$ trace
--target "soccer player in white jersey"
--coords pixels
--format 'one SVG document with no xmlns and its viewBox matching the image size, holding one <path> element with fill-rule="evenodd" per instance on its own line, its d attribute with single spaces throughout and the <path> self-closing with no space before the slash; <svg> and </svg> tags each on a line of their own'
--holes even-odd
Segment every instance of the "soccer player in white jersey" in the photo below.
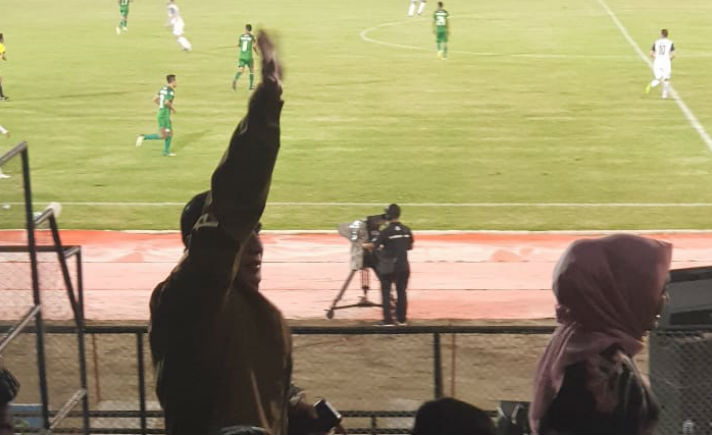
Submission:
<svg viewBox="0 0 712 435">
<path fill-rule="evenodd" d="M 655 41 L 650 51 L 650 55 L 653 60 L 653 68 L 654 78 L 646 87 L 646 93 L 649 93 L 652 87 L 655 87 L 662 82 L 662 98 L 664 99 L 668 97 L 671 73 L 671 61 L 675 56 L 675 47 L 673 42 L 668 37 L 668 29 L 662 29 L 660 38 Z"/>
<path fill-rule="evenodd" d="M 191 51 L 192 46 L 188 39 L 183 36 L 185 24 L 182 18 L 178 7 L 173 0 L 168 0 L 167 9 L 169 21 L 169 26 L 171 27 L 173 35 L 177 38 L 177 41 L 184 51 Z"/>
<path fill-rule="evenodd" d="M 416 9 L 416 3 L 420 2 L 419 3 L 417 10 L 417 15 L 422 15 L 423 12 L 425 7 L 426 1 L 427 0 L 410 0 L 410 4 L 408 14 L 410 16 L 414 16 Z"/>
</svg>

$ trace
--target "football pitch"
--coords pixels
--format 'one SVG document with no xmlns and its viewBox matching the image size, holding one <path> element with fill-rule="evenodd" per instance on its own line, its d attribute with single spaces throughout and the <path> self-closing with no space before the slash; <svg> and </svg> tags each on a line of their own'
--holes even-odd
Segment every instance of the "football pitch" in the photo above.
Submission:
<svg viewBox="0 0 712 435">
<path fill-rule="evenodd" d="M 166 25 L 165 4 L 161 1 L 134 0 L 131 4 L 127 32 L 117 37 L 118 5 L 114 0 L 4 0 L 0 6 L 0 31 L 5 34 L 8 61 L 0 64 L 0 73 L 9 102 L 0 103 L 0 123 L 12 131 L 12 139 L 0 138 L 0 151 L 23 139 L 30 144 L 33 189 L 38 207 L 52 200 L 64 203 L 61 225 L 66 228 L 109 229 L 175 229 L 182 203 L 204 188 L 250 98 L 244 74 L 235 93 L 230 86 L 236 67 L 238 37 L 247 23 L 276 32 L 285 69 L 282 146 L 263 223 L 267 229 L 333 229 L 337 224 L 380 212 L 390 201 L 403 204 L 403 221 L 418 229 L 554 230 L 559 229 L 712 229 L 712 151 L 694 124 L 712 131 L 712 99 L 708 97 L 712 3 L 705 0 L 540 0 L 446 0 L 445 5 L 451 16 L 450 55 L 446 62 L 436 57 L 431 21 L 436 2 L 429 0 L 424 17 L 406 17 L 408 1 L 260 0 L 178 0 L 193 52 L 182 52 Z M 673 62 L 673 84 L 687 112 L 673 99 L 661 100 L 659 87 L 647 96 L 643 91 L 652 74 L 630 42 L 646 53 L 662 27 L 669 28 L 679 56 Z M 136 149 L 135 136 L 157 131 L 153 98 L 170 72 L 177 75 L 174 158 L 162 157 L 162 142 L 151 141 Z M 0 197 L 19 187 L 19 175 L 0 185 Z M 0 220 L 0 227 L 17 226 Z"/>
</svg>

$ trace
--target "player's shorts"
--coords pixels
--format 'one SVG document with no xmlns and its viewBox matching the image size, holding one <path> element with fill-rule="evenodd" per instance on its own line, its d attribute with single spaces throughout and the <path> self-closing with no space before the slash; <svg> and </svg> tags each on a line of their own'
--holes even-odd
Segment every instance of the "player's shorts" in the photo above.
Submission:
<svg viewBox="0 0 712 435">
<path fill-rule="evenodd" d="M 172 122 L 170 116 L 160 115 L 157 118 L 159 130 L 164 129 L 168 132 L 172 131 Z"/>
<path fill-rule="evenodd" d="M 654 62 L 653 68 L 653 72 L 656 80 L 669 80 L 671 76 L 671 66 L 669 62 Z"/>
<path fill-rule="evenodd" d="M 249 68 L 253 68 L 254 63 L 254 59 L 252 58 L 239 58 L 238 63 L 238 68 L 242 68 L 242 67 L 246 66 Z"/>
<path fill-rule="evenodd" d="M 178 37 L 183 35 L 185 25 L 183 20 L 179 18 L 179 19 L 174 20 L 176 21 L 172 24 L 172 32 L 174 36 Z"/>
<path fill-rule="evenodd" d="M 448 34 L 447 30 L 437 30 L 436 35 L 436 42 L 448 42 Z"/>
<path fill-rule="evenodd" d="M 125 17 L 128 16 L 129 11 L 128 7 L 120 7 L 120 14 Z"/>
</svg>

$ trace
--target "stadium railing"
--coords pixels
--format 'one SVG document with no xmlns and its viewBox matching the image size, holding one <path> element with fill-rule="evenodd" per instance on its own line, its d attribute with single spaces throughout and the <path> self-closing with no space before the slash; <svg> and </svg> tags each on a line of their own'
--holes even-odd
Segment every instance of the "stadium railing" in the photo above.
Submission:
<svg viewBox="0 0 712 435">
<path fill-rule="evenodd" d="M 508 371 L 514 370 L 512 361 L 522 350 L 521 343 L 537 342 L 537 349 L 543 346 L 553 330 L 552 326 L 481 326 L 333 327 L 293 327 L 295 372 L 293 380 L 299 387 L 305 387 L 310 396 L 316 394 L 338 402 L 349 433 L 409 433 L 417 407 L 424 401 L 448 395 L 470 401 L 494 415 L 498 399 L 528 400 L 530 392 L 521 385 L 529 386 L 535 362 L 541 352 L 534 352 L 514 379 L 508 379 Z M 153 370 L 146 369 L 148 357 L 146 325 L 85 326 L 84 333 L 91 345 L 92 400 L 89 412 L 91 433 L 135 433 L 146 434 L 163 433 L 162 413 L 153 395 Z M 378 389 L 383 380 L 373 373 L 375 369 L 361 366 L 361 362 L 344 369 L 347 359 L 359 359 L 358 348 L 348 356 L 339 354 L 332 361 L 313 356 L 315 348 L 323 347 L 319 354 L 338 347 L 338 342 L 345 342 L 347 347 L 354 347 L 356 342 L 364 342 L 366 346 L 382 349 L 383 342 L 394 351 L 384 357 L 390 359 L 403 358 L 405 353 L 417 355 L 421 370 L 403 373 L 385 371 L 387 377 L 402 377 L 404 393 L 391 388 L 386 394 Z M 59 346 L 66 341 L 65 335 L 73 333 L 73 327 L 64 325 L 48 325 L 45 330 L 50 342 Z M 493 364 L 486 355 L 470 356 L 473 349 L 479 353 L 499 347 L 495 352 L 504 360 Z M 460 369 L 462 380 L 455 395 L 455 360 L 467 362 Z M 392 406 L 376 399 L 380 396 L 404 396 Z M 60 427 L 54 433 L 77 433 L 81 428 Z M 313 385 L 314 378 L 322 377 L 331 372 L 334 377 Z M 460 343 L 461 356 L 455 354 L 453 344 L 456 338 Z M 352 384 L 338 381 L 349 375 L 356 379 Z M 497 386 L 487 389 L 481 379 L 492 381 Z M 479 390 L 477 397 L 470 397 L 471 390 Z M 345 389 L 340 400 L 332 398 Z M 73 412 L 68 417 L 79 417 L 81 413 Z M 110 374 L 101 374 L 108 366 Z M 311 360 L 307 367 L 303 367 L 305 360 Z M 97 351 L 97 345 L 108 350 Z M 453 382 L 447 386 L 446 376 Z M 32 416 L 31 410 L 22 415 Z"/>
<path fill-rule="evenodd" d="M 22 337 L 31 330 L 34 335 L 34 366 L 36 367 L 39 405 L 31 405 L 41 411 L 29 421 L 24 430 L 50 432 L 56 429 L 78 404 L 82 404 L 80 433 L 89 434 L 89 404 L 86 385 L 87 381 L 83 331 L 84 331 L 83 296 L 81 273 L 81 249 L 77 247 L 62 247 L 54 208 L 50 207 L 39 213 L 33 212 L 28 146 L 26 142 L 22 142 L 0 157 L 0 167 L 4 175 L 0 182 L 0 227 L 5 230 L 12 230 L 8 239 L 0 238 L 0 265 L 2 269 L 0 288 L 3 292 L 3 303 L 0 310 L 3 321 L 16 320 L 3 329 L 4 334 L 0 340 L 0 356 L 11 354 L 27 354 L 27 344 Z M 57 258 L 49 261 L 56 266 L 50 268 L 54 274 L 61 274 L 63 287 L 71 307 L 72 334 L 76 336 L 79 379 L 79 388 L 69 388 L 68 394 L 60 399 L 54 410 L 50 412 L 50 393 L 48 363 L 46 348 L 45 324 L 43 314 L 48 306 L 55 302 L 42 301 L 46 281 L 43 257 Z M 9 367 L 16 375 L 18 370 L 24 374 L 28 368 L 26 364 L 15 367 L 11 358 L 6 358 Z M 76 287 L 73 281 L 67 261 L 73 257 L 76 261 Z M 20 376 L 21 396 L 32 382 L 27 382 L 27 376 Z M 40 245 L 37 239 L 46 238 L 50 244 Z M 31 291 L 31 302 L 21 300 Z M 43 227 L 49 227 L 48 231 L 38 229 Z M 18 351 L 11 350 L 11 346 L 17 347 Z"/>
</svg>

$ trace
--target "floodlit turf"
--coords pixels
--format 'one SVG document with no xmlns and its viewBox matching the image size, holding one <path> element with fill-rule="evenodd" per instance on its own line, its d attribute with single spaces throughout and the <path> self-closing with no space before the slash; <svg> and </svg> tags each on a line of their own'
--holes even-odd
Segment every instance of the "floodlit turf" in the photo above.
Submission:
<svg viewBox="0 0 712 435">
<path fill-rule="evenodd" d="M 165 5 L 160 1 L 137 0 L 130 5 L 129 32 L 117 37 L 118 7 L 115 1 L 4 0 L 0 6 L 0 32 L 5 32 L 8 61 L 0 66 L 9 103 L 0 103 L 0 123 L 13 131 L 12 141 L 0 139 L 2 149 L 21 139 L 30 142 L 33 186 L 37 202 L 182 202 L 205 187 L 237 120 L 244 114 L 248 96 L 246 74 L 235 93 L 229 88 L 236 65 L 236 39 L 246 22 L 277 30 L 286 71 L 281 151 L 270 196 L 271 202 L 350 203 L 712 203 L 712 154 L 673 101 L 661 101 L 658 87 L 650 96 L 642 93 L 650 73 L 597 0 L 489 1 L 450 0 L 445 3 L 453 18 L 449 60 L 436 59 L 430 19 L 436 1 L 428 1 L 427 17 L 406 18 L 407 1 L 270 0 L 181 0 L 179 4 L 194 51 L 183 53 L 165 25 Z M 712 228 L 711 207 L 407 207 L 402 219 L 417 229 L 579 229 Z M 712 64 L 710 1 L 611 0 L 607 3 L 646 53 L 661 27 L 668 27 L 680 55 L 673 65 L 673 84 L 702 125 L 712 130 L 712 102 L 705 87 Z M 149 207 L 65 205 L 61 225 L 74 228 L 168 229 L 176 227 L 180 206 Z M 331 229 L 338 223 L 381 211 L 381 206 L 272 204 L 263 215 L 267 229 Z M 134 148 L 135 135 L 156 130 L 155 107 L 150 101 L 168 72 L 177 74 L 174 158 L 161 157 L 161 141 L 146 142 L 142 148 Z"/>
</svg>

